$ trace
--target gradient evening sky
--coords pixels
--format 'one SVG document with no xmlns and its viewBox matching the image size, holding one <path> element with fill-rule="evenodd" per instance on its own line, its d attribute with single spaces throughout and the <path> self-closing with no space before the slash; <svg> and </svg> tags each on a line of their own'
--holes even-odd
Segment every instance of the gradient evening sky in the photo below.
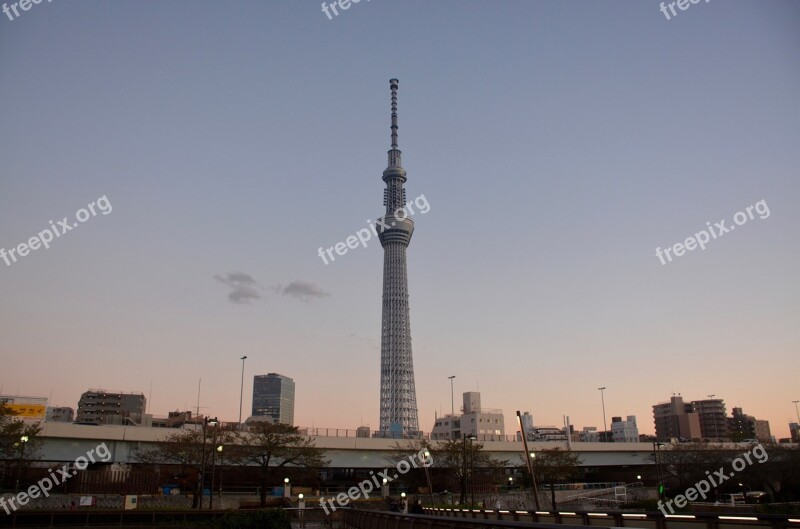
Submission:
<svg viewBox="0 0 800 529">
<path fill-rule="evenodd" d="M 76 406 L 81 392 L 93 387 L 152 393 L 151 413 L 195 407 L 200 378 L 202 411 L 229 421 L 238 417 L 241 356 L 246 354 L 245 412 L 248 416 L 253 375 L 277 372 L 294 378 L 297 386 L 295 424 L 326 427 L 378 426 L 382 250 L 376 239 L 325 266 L 316 251 L 344 240 L 382 213 L 383 173 L 389 141 L 389 78 L 399 77 L 399 134 L 410 199 L 424 193 L 431 211 L 415 218 L 416 230 L 408 252 L 411 321 L 420 427 L 429 432 L 436 412 L 450 410 L 450 375 L 455 375 L 456 407 L 462 391 L 481 389 L 483 406 L 504 409 L 507 435 L 515 432 L 514 410 L 530 410 L 539 424 L 603 425 L 599 386 L 606 386 L 606 416 L 636 414 L 642 433 L 653 432 L 652 405 L 680 392 L 688 400 L 715 395 L 770 423 L 774 435 L 786 437 L 800 393 L 800 207 L 800 2 L 719 0 L 692 5 L 668 22 L 652 0 L 576 1 L 363 0 L 329 21 L 316 1 L 59 0 L 39 3 L 13 21 L 0 14 L 0 246 L 8 249 L 105 194 L 113 207 L 9 267 L 0 261 L 1 392 L 52 396 L 51 404 Z M 663 266 L 654 248 L 670 246 L 762 199 L 772 212 Z M 257 283 L 249 303 L 232 303 L 226 278 L 232 273 L 249 274 Z"/>
</svg>

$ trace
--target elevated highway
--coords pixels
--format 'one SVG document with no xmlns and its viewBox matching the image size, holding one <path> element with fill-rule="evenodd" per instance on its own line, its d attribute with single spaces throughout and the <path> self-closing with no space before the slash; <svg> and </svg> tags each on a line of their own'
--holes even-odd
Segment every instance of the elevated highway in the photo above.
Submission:
<svg viewBox="0 0 800 529">
<path fill-rule="evenodd" d="M 43 461 L 68 463 L 73 461 L 101 443 L 105 443 L 112 455 L 111 463 L 134 463 L 138 452 L 147 450 L 179 429 L 108 425 L 104 426 L 81 425 L 69 423 L 44 422 L 41 437 L 44 442 L 41 452 Z M 313 437 L 318 447 L 324 450 L 331 467 L 346 468 L 375 468 L 387 466 L 387 457 L 394 452 L 398 444 L 405 445 L 407 440 L 348 436 L 344 437 L 318 435 Z M 583 466 L 600 467 L 622 467 L 654 464 L 652 459 L 653 443 L 572 443 L 571 449 L 580 456 Z M 511 466 L 525 465 L 522 442 L 509 441 L 479 441 L 493 458 L 508 460 Z M 528 444 L 531 451 L 556 448 L 567 449 L 567 442 L 533 442 Z M 439 442 L 433 440 L 434 447 Z"/>
</svg>

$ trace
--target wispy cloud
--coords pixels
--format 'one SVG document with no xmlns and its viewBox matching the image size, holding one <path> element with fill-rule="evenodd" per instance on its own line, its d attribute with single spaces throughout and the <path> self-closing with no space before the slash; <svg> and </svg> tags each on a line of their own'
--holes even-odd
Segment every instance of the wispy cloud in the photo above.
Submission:
<svg viewBox="0 0 800 529">
<path fill-rule="evenodd" d="M 330 293 L 324 291 L 318 286 L 314 284 L 297 280 L 284 287 L 278 287 L 280 292 L 284 295 L 293 297 L 303 301 L 307 301 L 313 298 L 322 298 L 330 296 Z"/>
<path fill-rule="evenodd" d="M 260 299 L 261 295 L 258 290 L 258 283 L 253 277 L 248 274 L 241 272 L 233 272 L 222 276 L 218 274 L 213 277 L 231 289 L 228 295 L 230 301 L 237 304 L 249 304 L 251 301 Z"/>
</svg>

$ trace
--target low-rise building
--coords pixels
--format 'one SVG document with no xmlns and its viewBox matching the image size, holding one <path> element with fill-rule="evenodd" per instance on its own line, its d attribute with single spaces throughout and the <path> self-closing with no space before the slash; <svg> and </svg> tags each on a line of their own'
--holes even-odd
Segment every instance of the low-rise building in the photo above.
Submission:
<svg viewBox="0 0 800 529">
<path fill-rule="evenodd" d="M 118 391 L 111 391 L 90 389 L 82 394 L 79 401 L 77 415 L 75 422 L 79 424 L 104 425 L 109 424 L 142 426 L 144 418 L 146 399 L 142 393 L 126 393 Z"/>
<path fill-rule="evenodd" d="M 791 439 L 792 442 L 800 442 L 800 423 L 789 423 L 789 427 Z"/>
<path fill-rule="evenodd" d="M 600 442 L 600 432 L 598 432 L 597 427 L 585 427 L 579 432 L 579 442 Z"/>
<path fill-rule="evenodd" d="M 611 430 L 612 438 L 613 442 L 639 442 L 639 433 L 635 416 L 629 415 L 624 422 L 621 417 L 612 417 Z"/>
<path fill-rule="evenodd" d="M 529 435 L 528 440 L 533 441 L 567 441 L 567 435 L 564 430 L 564 429 L 552 426 L 541 426 L 539 427 L 534 427 Z"/>
<path fill-rule="evenodd" d="M 74 421 L 75 415 L 75 410 L 70 407 L 51 407 L 47 406 L 45 421 L 50 422 L 66 422 L 70 423 Z"/>
<path fill-rule="evenodd" d="M 463 404 L 461 416 L 447 415 L 443 417 L 436 417 L 431 436 L 431 440 L 441 440 L 458 439 L 468 436 L 474 436 L 478 441 L 501 440 L 505 437 L 503 410 L 482 408 L 481 405 L 479 392 L 464 392 L 463 397 Z"/>
</svg>

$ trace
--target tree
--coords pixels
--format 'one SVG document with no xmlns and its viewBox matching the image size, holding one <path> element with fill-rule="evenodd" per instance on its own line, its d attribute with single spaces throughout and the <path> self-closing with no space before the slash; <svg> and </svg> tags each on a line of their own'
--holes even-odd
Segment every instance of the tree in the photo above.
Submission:
<svg viewBox="0 0 800 529">
<path fill-rule="evenodd" d="M 266 506 L 266 496 L 267 488 L 281 481 L 283 477 L 279 470 L 287 467 L 304 468 L 319 468 L 327 466 L 329 462 L 325 460 L 323 450 L 316 447 L 313 438 L 298 433 L 298 427 L 282 424 L 275 424 L 264 422 L 258 422 L 247 432 L 242 432 L 239 436 L 239 441 L 226 459 L 243 465 L 256 465 L 259 469 L 260 493 L 261 507 Z"/>
<path fill-rule="evenodd" d="M 497 460 L 490 457 L 488 453 L 483 451 L 483 444 L 473 442 L 467 444 L 467 439 L 457 440 L 440 441 L 437 445 L 430 447 L 433 460 L 432 468 L 438 468 L 444 474 L 452 478 L 460 484 L 460 504 L 466 503 L 466 495 L 468 475 L 474 480 L 476 475 L 492 475 L 498 473 L 504 468 L 508 466 L 508 460 Z M 474 471 L 475 475 L 470 474 Z"/>
<path fill-rule="evenodd" d="M 680 443 L 667 448 L 661 448 L 656 452 L 662 476 L 665 482 L 670 476 L 677 483 L 677 490 L 684 490 L 698 481 L 706 478 L 705 471 L 712 471 L 729 464 L 735 455 L 728 450 L 724 450 L 722 445 L 718 446 L 710 444 Z"/>
<path fill-rule="evenodd" d="M 2 463 L 2 472 L 5 480 L 6 475 L 15 482 L 15 488 L 29 466 L 30 462 L 39 459 L 39 453 L 42 443 L 38 436 L 42 429 L 41 425 L 37 422 L 26 422 L 16 417 L 16 413 L 3 403 L 0 403 L 0 459 Z"/>
<path fill-rule="evenodd" d="M 772 445 L 762 445 L 760 449 L 755 453 L 756 447 L 752 448 L 751 462 L 746 467 L 737 473 L 736 478 L 732 483 L 742 482 L 751 490 L 762 490 L 772 495 L 772 501 L 780 502 L 791 502 L 800 500 L 800 449 L 794 446 Z M 737 455 L 742 459 L 742 455 L 740 451 Z"/>
<path fill-rule="evenodd" d="M 402 461 L 408 462 L 413 461 L 411 469 L 399 478 L 404 483 L 412 490 L 417 490 L 421 487 L 428 487 L 428 483 L 426 473 L 426 468 L 421 460 L 418 456 L 426 451 L 432 455 L 433 451 L 429 442 L 424 439 L 407 439 L 404 445 L 397 441 L 392 447 L 392 451 L 385 459 L 389 465 L 396 467 Z M 430 494 L 434 493 L 431 489 Z"/>
<path fill-rule="evenodd" d="M 163 464 L 169 464 L 193 467 L 198 469 L 197 478 L 193 479 L 189 476 L 182 480 L 182 488 L 191 489 L 193 500 L 192 504 L 193 508 L 198 507 L 202 493 L 202 484 L 201 479 L 211 457 L 212 452 L 215 448 L 213 444 L 215 440 L 217 445 L 230 445 L 236 438 L 234 431 L 223 429 L 215 430 L 215 426 L 191 430 L 180 430 L 168 435 L 149 450 L 136 454 L 135 459 L 141 463 L 154 465 Z"/>
<path fill-rule="evenodd" d="M 580 473 L 580 467 L 581 461 L 580 457 L 569 449 L 563 449 L 559 447 L 551 449 L 545 449 L 534 452 L 535 456 L 532 459 L 532 464 L 536 480 L 540 483 L 547 483 L 550 485 L 552 506 L 553 510 L 557 509 L 555 497 L 554 484 L 558 482 L 562 482 L 569 481 L 577 477 Z"/>
</svg>

